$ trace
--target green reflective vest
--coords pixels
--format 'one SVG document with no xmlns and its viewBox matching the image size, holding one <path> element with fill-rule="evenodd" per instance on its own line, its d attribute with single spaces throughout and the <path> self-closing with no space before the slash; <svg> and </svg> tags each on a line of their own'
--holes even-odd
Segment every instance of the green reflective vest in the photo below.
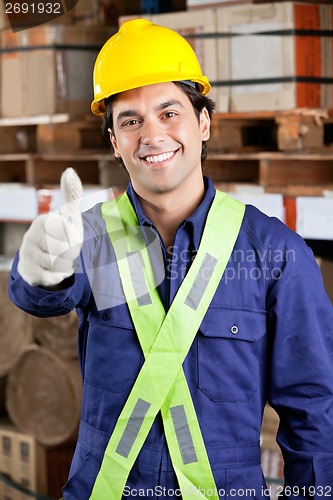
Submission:
<svg viewBox="0 0 333 500">
<path fill-rule="evenodd" d="M 217 191 L 209 211 L 198 252 L 169 309 L 166 314 L 158 293 L 146 243 L 139 226 L 136 214 L 126 193 L 117 199 L 102 204 L 102 213 L 115 253 L 124 293 L 136 332 L 145 357 L 145 361 L 119 417 L 105 452 L 102 464 L 91 495 L 90 500 L 120 500 L 130 472 L 147 436 L 157 414 L 161 410 L 166 439 L 173 466 L 184 500 L 203 499 L 219 500 L 218 494 L 182 365 L 221 279 L 237 238 L 244 214 L 245 206 L 224 193 Z"/>
</svg>

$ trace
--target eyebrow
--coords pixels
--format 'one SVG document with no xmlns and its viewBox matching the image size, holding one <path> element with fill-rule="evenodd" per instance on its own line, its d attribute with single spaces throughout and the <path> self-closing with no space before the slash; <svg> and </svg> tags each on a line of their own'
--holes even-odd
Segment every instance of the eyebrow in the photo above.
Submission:
<svg viewBox="0 0 333 500">
<path fill-rule="evenodd" d="M 183 108 L 183 106 L 181 102 L 175 99 L 170 99 L 170 100 L 160 103 L 156 108 L 157 112 L 165 109 L 171 106 L 177 106 Z M 130 109 L 118 113 L 117 118 L 117 123 L 119 123 L 123 118 L 128 117 L 139 116 L 139 114 L 136 110 Z"/>
<path fill-rule="evenodd" d="M 166 108 L 171 106 L 175 106 L 175 105 L 180 107 L 183 108 L 183 106 L 181 102 L 175 99 L 171 99 L 158 105 L 156 109 L 159 111 L 160 110 L 166 109 Z"/>
<path fill-rule="evenodd" d="M 117 123 L 118 123 L 125 117 L 129 117 L 138 116 L 138 112 L 134 110 L 129 109 L 124 111 L 123 111 L 118 114 L 117 119 Z"/>
</svg>

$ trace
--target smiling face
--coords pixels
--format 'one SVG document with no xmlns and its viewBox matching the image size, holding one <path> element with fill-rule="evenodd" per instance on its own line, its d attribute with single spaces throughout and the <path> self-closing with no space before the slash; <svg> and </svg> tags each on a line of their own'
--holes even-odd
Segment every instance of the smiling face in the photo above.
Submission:
<svg viewBox="0 0 333 500">
<path fill-rule="evenodd" d="M 113 104 L 113 133 L 109 133 L 116 157 L 121 157 L 131 178 L 135 191 L 141 196 L 147 198 L 151 194 L 164 193 L 182 189 L 186 186 L 195 190 L 197 186 L 202 186 L 201 154 L 202 142 L 208 140 L 210 120 L 206 108 L 201 112 L 199 123 L 191 102 L 183 90 L 173 83 L 163 83 L 138 88 L 119 94 Z"/>
</svg>

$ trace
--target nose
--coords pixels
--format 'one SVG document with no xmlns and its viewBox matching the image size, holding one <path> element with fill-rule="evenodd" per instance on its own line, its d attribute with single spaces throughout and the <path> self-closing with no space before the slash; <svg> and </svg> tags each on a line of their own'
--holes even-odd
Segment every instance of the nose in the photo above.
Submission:
<svg viewBox="0 0 333 500">
<path fill-rule="evenodd" d="M 153 147 L 157 145 L 164 140 L 164 133 L 162 125 L 158 119 L 150 118 L 145 120 L 141 128 L 141 143 L 148 146 Z"/>
</svg>

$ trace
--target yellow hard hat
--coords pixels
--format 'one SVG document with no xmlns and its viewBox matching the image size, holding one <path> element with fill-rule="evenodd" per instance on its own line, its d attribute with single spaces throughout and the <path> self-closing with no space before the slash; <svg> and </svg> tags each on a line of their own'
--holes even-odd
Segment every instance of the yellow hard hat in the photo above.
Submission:
<svg viewBox="0 0 333 500">
<path fill-rule="evenodd" d="M 91 105 L 92 112 L 98 116 L 102 116 L 105 111 L 104 99 L 120 92 L 152 84 L 175 81 L 191 81 L 197 83 L 200 92 L 204 95 L 208 93 L 211 87 L 207 77 L 203 75 L 196 54 L 188 42 L 180 35 L 171 29 L 154 24 L 148 20 L 140 19 L 135 19 L 123 23 L 118 32 L 107 41 L 98 54 L 93 71 L 94 89 L 94 99 Z"/>
</svg>

